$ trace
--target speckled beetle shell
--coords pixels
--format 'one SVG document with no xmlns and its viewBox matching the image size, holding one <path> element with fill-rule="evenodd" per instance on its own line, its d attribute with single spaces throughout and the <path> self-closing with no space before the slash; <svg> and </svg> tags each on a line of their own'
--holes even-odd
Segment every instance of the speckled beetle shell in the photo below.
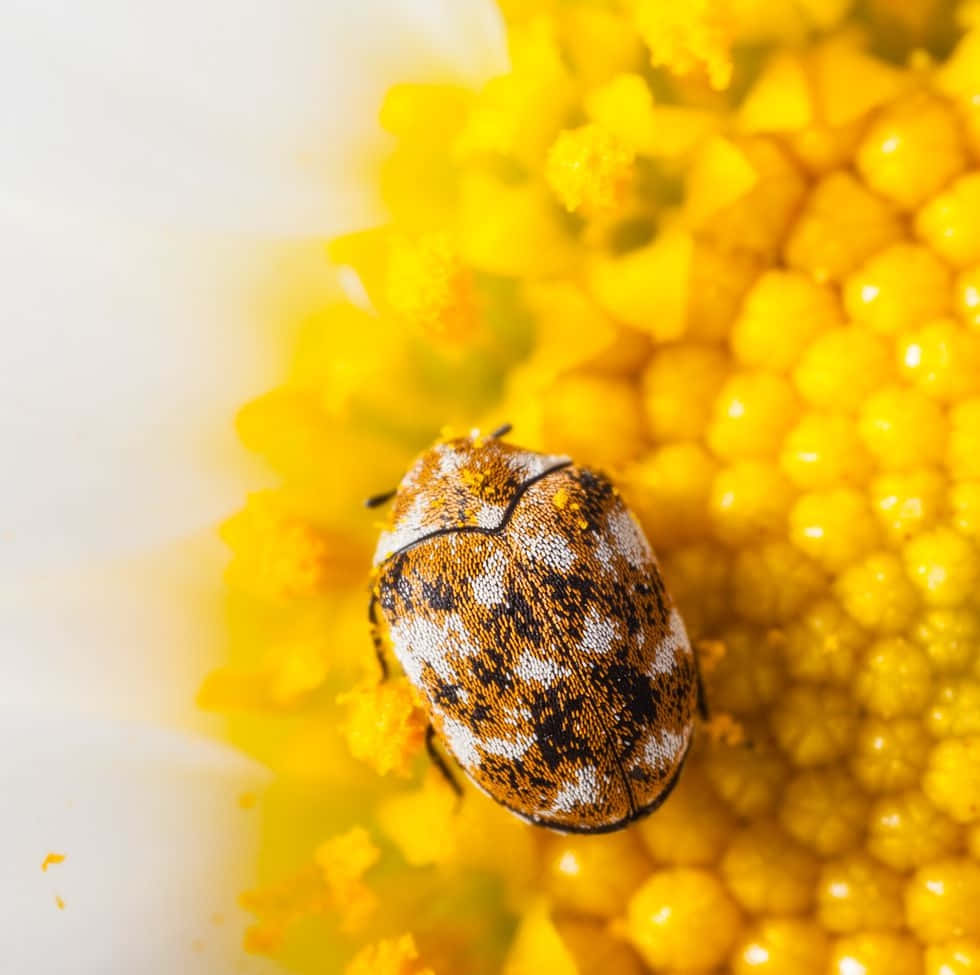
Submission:
<svg viewBox="0 0 980 975">
<path fill-rule="evenodd" d="M 639 525 L 607 478 L 564 457 L 531 452 L 497 440 L 474 436 L 440 443 L 420 456 L 403 479 L 395 496 L 390 525 L 380 536 L 374 560 L 377 571 L 375 594 L 395 653 L 408 678 L 424 695 L 433 727 L 453 757 L 480 788 L 517 815 L 533 823 L 568 832 L 603 832 L 619 828 L 662 804 L 676 782 L 690 744 L 699 686 L 697 665 L 681 619 L 665 589 L 655 557 Z"/>
</svg>

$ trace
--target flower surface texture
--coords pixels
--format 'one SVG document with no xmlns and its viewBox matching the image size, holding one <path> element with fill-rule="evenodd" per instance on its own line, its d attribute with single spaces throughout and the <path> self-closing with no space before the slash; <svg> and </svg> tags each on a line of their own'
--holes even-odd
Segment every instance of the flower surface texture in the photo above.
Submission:
<svg viewBox="0 0 980 975">
<path fill-rule="evenodd" d="M 227 574 L 228 662 L 205 679 L 198 702 L 227 716 L 230 738 L 276 773 L 262 796 L 261 884 L 241 896 L 254 918 L 245 943 L 296 971 L 411 975 L 688 972 L 956 975 L 980 970 L 980 25 L 975 3 L 809 0 L 803 3 L 514 0 L 501 9 L 509 59 L 481 86 L 404 79 L 388 90 L 378 111 L 390 139 L 376 177 L 386 216 L 382 224 L 329 240 L 321 253 L 338 286 L 328 301 L 298 296 L 283 316 L 292 364 L 280 385 L 244 404 L 236 418 L 240 440 L 276 473 L 275 485 L 250 495 L 221 528 L 232 555 Z M 712 721 L 696 729 L 691 759 L 662 809 L 620 834 L 567 837 L 525 825 L 468 786 L 459 802 L 424 755 L 425 715 L 400 673 L 380 684 L 366 617 L 370 553 L 385 516 L 359 502 L 397 483 L 414 455 L 441 434 L 513 423 L 514 442 L 608 470 L 644 526 L 703 660 Z"/>
</svg>

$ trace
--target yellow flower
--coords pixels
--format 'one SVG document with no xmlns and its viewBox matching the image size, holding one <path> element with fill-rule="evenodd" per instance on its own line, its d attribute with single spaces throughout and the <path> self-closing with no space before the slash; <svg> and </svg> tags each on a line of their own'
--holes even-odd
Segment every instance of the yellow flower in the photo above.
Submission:
<svg viewBox="0 0 980 975">
<path fill-rule="evenodd" d="M 977 929 L 980 701 L 980 347 L 976 322 L 980 281 L 980 33 L 959 27 L 944 3 L 747 2 L 571 4 L 543 0 L 503 6 L 511 66 L 482 86 L 399 84 L 386 96 L 380 117 L 395 141 L 380 174 L 386 224 L 330 244 L 348 294 L 303 325 L 293 368 L 280 388 L 252 402 L 238 419 L 243 438 L 280 476 L 276 493 L 255 497 L 222 530 L 231 547 L 230 673 L 246 676 L 231 737 L 278 771 L 265 836 L 262 888 L 251 895 L 254 950 L 279 952 L 297 970 L 420 972 L 900 972 L 968 966 L 980 953 Z M 702 646 L 713 725 L 700 729 L 681 783 L 661 810 L 623 835 L 561 838 L 518 822 L 464 782 L 460 800 L 421 755 L 426 711 L 400 675 L 376 685 L 366 595 L 374 517 L 355 508 L 357 497 L 386 489 L 446 424 L 489 429 L 508 419 L 516 442 L 608 468 L 645 526 L 693 637 Z"/>
</svg>

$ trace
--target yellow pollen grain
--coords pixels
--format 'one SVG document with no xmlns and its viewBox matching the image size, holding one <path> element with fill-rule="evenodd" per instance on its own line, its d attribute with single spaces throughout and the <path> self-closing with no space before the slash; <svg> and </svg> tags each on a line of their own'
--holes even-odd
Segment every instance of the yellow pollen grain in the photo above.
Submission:
<svg viewBox="0 0 980 975">
<path fill-rule="evenodd" d="M 349 930 L 358 930 L 378 908 L 378 897 L 363 880 L 364 874 L 376 864 L 380 857 L 380 850 L 376 847 L 369 834 L 363 827 L 355 826 L 346 832 L 335 836 L 319 844 L 313 855 L 313 862 L 341 919 L 342 926 Z"/>
<path fill-rule="evenodd" d="M 49 852 L 45 856 L 42 862 L 41 867 L 42 872 L 46 872 L 49 866 L 59 864 L 64 862 L 67 855 L 53 852 Z"/>
<path fill-rule="evenodd" d="M 589 216 L 606 216 L 624 205 L 632 184 L 634 151 L 618 137 L 598 124 L 591 123 L 580 128 L 563 130 L 549 150 L 545 171 L 545 177 L 552 190 L 568 212 L 580 211 Z"/>
<path fill-rule="evenodd" d="M 353 958 L 344 970 L 345 975 L 435 975 L 434 970 L 424 965 L 420 958 L 414 937 L 410 934 L 405 934 L 395 938 L 385 939 L 365 947 Z"/>
<path fill-rule="evenodd" d="M 401 776 L 408 776 L 413 761 L 422 748 L 427 720 L 418 706 L 415 694 L 406 680 L 391 680 L 378 684 L 369 684 L 340 696 L 340 703 L 348 708 L 348 718 L 344 730 L 348 747 L 353 756 L 369 764 L 381 775 L 391 772 Z"/>
<path fill-rule="evenodd" d="M 632 0 L 633 13 L 639 32 L 649 47 L 651 61 L 654 66 L 662 66 L 679 75 L 688 75 L 697 69 L 705 72 L 713 88 L 722 89 L 727 87 L 731 79 L 733 68 L 730 50 L 733 26 L 727 3 L 720 0 L 697 0 L 684 4 L 667 4 L 654 0 Z"/>
<path fill-rule="evenodd" d="M 395 314 L 411 328 L 437 341 L 461 343 L 473 337 L 479 326 L 471 273 L 462 260 L 456 247 L 448 234 L 433 232 L 412 240 L 396 239 L 391 246 L 385 283 L 385 296 Z"/>
</svg>

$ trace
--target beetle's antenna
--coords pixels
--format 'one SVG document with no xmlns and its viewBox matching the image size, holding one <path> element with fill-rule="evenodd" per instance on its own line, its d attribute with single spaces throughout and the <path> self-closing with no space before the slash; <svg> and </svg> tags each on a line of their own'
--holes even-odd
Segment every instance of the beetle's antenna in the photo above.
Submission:
<svg viewBox="0 0 980 975">
<path fill-rule="evenodd" d="M 363 503 L 366 508 L 375 508 L 385 504 L 393 498 L 397 492 L 396 488 L 372 496 L 365 499 Z"/>
<path fill-rule="evenodd" d="M 505 423 L 493 431 L 489 435 L 489 439 L 498 439 L 510 433 L 512 429 L 512 424 L 508 423 Z"/>
</svg>

